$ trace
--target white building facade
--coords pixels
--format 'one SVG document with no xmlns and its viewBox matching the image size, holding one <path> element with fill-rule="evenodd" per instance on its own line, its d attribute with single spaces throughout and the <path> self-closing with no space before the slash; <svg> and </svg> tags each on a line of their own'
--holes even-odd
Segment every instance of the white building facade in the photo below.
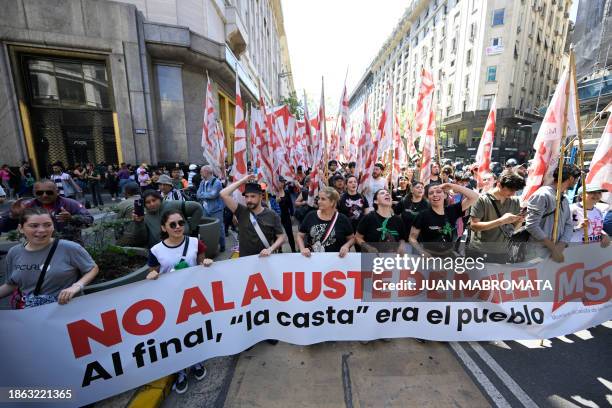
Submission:
<svg viewBox="0 0 612 408">
<path fill-rule="evenodd" d="M 533 133 L 542 119 L 536 114 L 539 107 L 546 104 L 548 95 L 552 93 L 560 73 L 569 20 L 570 0 L 414 0 L 409 6 L 392 34 L 369 67 L 352 95 L 350 106 L 354 122 L 359 122 L 364 98 L 368 97 L 373 118 L 378 118 L 383 109 L 388 83 L 393 85 L 395 111 L 410 115 L 414 115 L 422 67 L 432 72 L 435 84 L 434 103 L 442 150 L 445 157 L 469 158 L 474 156 L 491 102 L 495 96 L 498 114 L 494 159 L 503 160 L 512 157 L 523 160 L 529 156 Z"/>
</svg>

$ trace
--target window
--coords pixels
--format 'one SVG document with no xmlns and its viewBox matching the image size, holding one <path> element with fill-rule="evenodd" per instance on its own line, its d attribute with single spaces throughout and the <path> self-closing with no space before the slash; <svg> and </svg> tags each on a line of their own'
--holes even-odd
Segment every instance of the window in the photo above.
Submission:
<svg viewBox="0 0 612 408">
<path fill-rule="evenodd" d="M 472 61 L 472 51 L 470 48 L 467 52 L 466 59 L 467 64 L 470 64 Z"/>
<path fill-rule="evenodd" d="M 504 15 L 505 9 L 496 9 L 498 10 L 494 10 L 493 14 L 492 25 L 493 26 L 503 25 L 504 23 Z"/>
<path fill-rule="evenodd" d="M 183 101 L 182 82 L 182 78 L 181 67 L 176 66 L 156 65 L 158 81 L 158 85 L 160 100 L 169 101 Z"/>
<path fill-rule="evenodd" d="M 501 46 L 502 44 L 502 38 L 500 37 L 493 37 L 492 40 L 491 45 L 495 47 L 496 46 Z"/>
<path fill-rule="evenodd" d="M 470 76 L 468 75 L 466 75 L 465 80 L 465 88 L 469 88 L 470 80 Z"/>
<path fill-rule="evenodd" d="M 470 40 L 474 40 L 474 39 L 476 35 L 476 23 L 472 23 L 470 27 Z"/>
<path fill-rule="evenodd" d="M 442 62 L 444 58 L 444 49 L 442 46 L 439 50 L 439 61 Z"/>
<path fill-rule="evenodd" d="M 489 66 L 487 69 L 487 82 L 495 82 L 496 80 L 496 66 Z"/>
<path fill-rule="evenodd" d="M 481 108 L 484 110 L 490 110 L 490 109 L 492 102 L 493 99 L 495 95 L 484 95 L 482 101 Z"/>
<path fill-rule="evenodd" d="M 104 64 L 93 62 L 66 60 L 48 60 L 31 58 L 27 62 L 31 97 L 33 105 L 59 105 L 72 108 L 110 108 L 110 102 L 106 69 Z"/>
</svg>

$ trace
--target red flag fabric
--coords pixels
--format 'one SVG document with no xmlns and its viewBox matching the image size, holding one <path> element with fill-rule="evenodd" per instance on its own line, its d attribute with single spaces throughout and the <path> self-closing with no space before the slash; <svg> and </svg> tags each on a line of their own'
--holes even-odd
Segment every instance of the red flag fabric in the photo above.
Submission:
<svg viewBox="0 0 612 408">
<path fill-rule="evenodd" d="M 274 172 L 276 176 L 283 176 L 286 180 L 290 181 L 294 180 L 295 175 L 290 166 L 290 156 L 291 144 L 295 139 L 295 134 L 296 122 L 287 105 L 271 108 L 270 119 L 272 126 L 271 138 L 272 142 L 272 150 L 274 161 Z"/>
<path fill-rule="evenodd" d="M 564 71 L 557 86 L 554 94 L 545 114 L 544 118 L 533 146 L 536 152 L 533 160 L 530 166 L 525 188 L 521 199 L 524 203 L 540 186 L 552 183 L 552 174 L 558 165 L 563 134 L 563 123 L 565 115 L 568 114 L 568 126 L 569 134 L 575 134 L 575 117 L 576 115 L 574 103 L 569 104 L 573 98 L 572 86 L 573 82 L 568 83 L 574 75 L 570 75 L 570 67 L 568 66 Z M 565 110 L 566 102 L 566 90 L 568 86 L 570 90 L 568 105 L 568 111 Z"/>
<path fill-rule="evenodd" d="M 394 138 L 393 142 L 394 150 L 393 158 L 392 177 L 392 182 L 395 186 L 397 184 L 398 178 L 401 173 L 401 168 L 407 165 L 407 158 L 406 151 L 403 140 L 400 135 L 400 129 L 398 115 L 394 115 L 394 122 L 395 122 L 393 134 Z"/>
<path fill-rule="evenodd" d="M 234 126 L 235 130 L 234 137 L 234 151 L 233 155 L 234 159 L 231 174 L 234 178 L 234 180 L 239 180 L 247 175 L 246 144 L 246 124 L 243 104 L 241 96 L 238 74 L 236 74 L 236 97 L 235 118 L 235 122 Z"/>
<path fill-rule="evenodd" d="M 433 106 L 433 96 L 434 86 L 432 74 L 423 68 L 421 75 L 421 82 L 417 102 L 417 107 L 415 115 L 415 130 L 419 139 L 421 155 L 420 181 L 425 184 L 429 183 L 431 172 L 430 166 L 435 155 L 435 116 Z"/>
<path fill-rule="evenodd" d="M 475 162 L 477 170 L 476 177 L 477 181 L 477 185 L 480 189 L 483 185 L 482 178 L 485 173 L 490 172 L 491 156 L 493 147 L 496 124 L 496 110 L 495 99 L 494 97 L 490 110 L 476 155 L 476 160 Z"/>
<path fill-rule="evenodd" d="M 340 126 L 338 138 L 339 142 L 341 145 L 338 152 L 339 157 L 341 152 L 344 159 L 347 160 L 350 154 L 348 150 L 350 143 L 349 139 L 350 135 L 348 131 L 349 115 L 349 103 L 346 84 L 345 83 L 343 90 L 340 105 Z"/>
<path fill-rule="evenodd" d="M 364 103 L 363 123 L 362 124 L 358 146 L 358 151 L 356 167 L 356 173 L 360 175 L 360 182 L 358 188 L 359 192 L 362 192 L 372 175 L 367 173 L 368 165 L 368 159 L 373 149 L 371 126 L 369 121 L 368 102 L 367 97 Z"/>
<path fill-rule="evenodd" d="M 217 114 L 215 110 L 212 93 L 212 86 L 209 78 L 208 78 L 205 98 L 203 127 L 201 145 L 203 149 L 203 156 L 212 168 L 214 173 L 219 177 L 226 176 L 221 172 L 224 167 L 223 151 L 225 142 L 224 138 L 220 140 L 221 135 L 217 123 Z"/>
<path fill-rule="evenodd" d="M 435 117 L 433 109 L 430 111 L 428 128 L 423 138 L 422 159 L 420 173 L 420 181 L 425 185 L 429 184 L 431 173 L 431 166 L 433 159 L 435 156 Z"/>
<path fill-rule="evenodd" d="M 417 151 L 415 142 L 414 132 L 411 125 L 409 118 L 407 116 L 406 122 L 405 135 L 407 146 L 407 155 L 412 161 L 418 153 Z"/>
<path fill-rule="evenodd" d="M 423 152 L 423 146 L 425 142 L 425 138 L 429 125 L 431 114 L 434 88 L 433 77 L 429 71 L 422 69 L 421 76 L 421 82 L 417 99 L 417 106 L 415 114 L 415 132 L 419 142 L 419 151 Z"/>
<path fill-rule="evenodd" d="M 384 109 L 380 118 L 375 137 L 378 141 L 378 154 L 384 163 L 387 157 L 386 155 L 393 147 L 393 89 L 391 85 L 389 85 L 387 98 Z"/>
<path fill-rule="evenodd" d="M 326 120 L 325 115 L 324 94 L 322 85 L 321 99 L 316 124 L 314 127 L 314 139 L 319 142 L 317 147 L 314 152 L 314 157 L 312 171 L 310 175 L 310 182 L 308 198 L 308 205 L 314 206 L 314 201 L 318 194 L 320 188 L 324 186 L 324 167 L 326 164 L 324 161 L 325 144 L 326 138 L 324 121 Z"/>
</svg>

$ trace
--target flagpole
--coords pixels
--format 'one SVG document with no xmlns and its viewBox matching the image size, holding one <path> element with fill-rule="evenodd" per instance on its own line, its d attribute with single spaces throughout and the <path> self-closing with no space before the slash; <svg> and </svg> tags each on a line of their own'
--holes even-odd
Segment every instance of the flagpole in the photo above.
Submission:
<svg viewBox="0 0 612 408">
<path fill-rule="evenodd" d="M 323 110 L 323 125 L 322 123 L 323 130 L 323 135 L 322 140 L 323 138 L 324 157 L 325 171 L 324 184 L 328 185 L 328 164 L 329 158 L 327 144 L 326 118 L 325 106 L 324 101 L 324 78 L 322 75 L 322 80 L 321 99 L 323 106 L 319 108 Z"/>
<path fill-rule="evenodd" d="M 556 200 L 552 238 L 553 243 L 557 244 L 559 213 L 561 202 L 561 188 L 563 176 L 563 171 L 565 148 L 564 144 L 567 132 L 567 127 L 569 96 L 569 88 L 571 75 L 571 68 L 569 74 L 570 76 L 567 80 L 565 88 L 565 106 L 563 118 L 562 132 L 562 136 L 560 144 L 560 156 L 559 160 L 557 181 Z"/>
<path fill-rule="evenodd" d="M 586 205 L 586 193 L 585 176 L 583 171 L 584 165 L 584 152 L 582 132 L 580 121 L 580 111 L 577 90 L 575 56 L 572 45 L 570 48 L 570 79 L 573 79 L 574 102 L 576 111 L 576 116 L 575 120 L 577 128 L 577 134 L 579 145 L 579 164 L 581 171 L 580 175 L 582 188 L 582 194 L 583 220 L 588 220 L 588 217 Z M 588 235 L 588 224 L 583 224 L 584 240 L 585 244 L 589 242 Z"/>
</svg>

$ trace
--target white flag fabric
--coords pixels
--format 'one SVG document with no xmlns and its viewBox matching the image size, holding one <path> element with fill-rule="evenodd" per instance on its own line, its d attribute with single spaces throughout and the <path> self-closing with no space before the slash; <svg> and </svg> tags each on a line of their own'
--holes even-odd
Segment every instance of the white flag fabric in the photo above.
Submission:
<svg viewBox="0 0 612 408">
<path fill-rule="evenodd" d="M 213 169 L 214 174 L 220 177 L 224 177 L 223 170 L 224 166 L 223 147 L 225 140 L 219 140 L 222 134 L 218 129 L 216 112 L 212 94 L 212 86 L 209 78 L 208 78 L 205 98 L 203 128 L 201 146 L 203 149 L 203 155 L 207 162 Z"/>
<path fill-rule="evenodd" d="M 536 152 L 529 169 L 529 173 L 521 201 L 525 202 L 541 185 L 547 185 L 552 183 L 552 175 L 554 171 L 558 166 L 563 133 L 563 123 L 566 113 L 568 118 L 568 127 L 572 126 L 571 130 L 575 135 L 576 119 L 575 104 L 568 103 L 568 112 L 565 108 L 566 104 L 566 98 L 572 93 L 572 82 L 570 82 L 570 67 L 568 66 L 563 73 L 557 86 L 554 94 L 545 114 L 544 118 L 533 146 Z M 569 94 L 566 96 L 566 91 L 569 86 Z M 569 111 L 570 108 L 575 110 Z"/>
<path fill-rule="evenodd" d="M 235 120 L 234 146 L 233 157 L 234 157 L 231 175 L 234 177 L 234 180 L 239 180 L 243 178 L 247 175 L 247 169 L 246 150 L 247 146 L 246 141 L 246 124 L 243 104 L 241 96 L 238 74 L 236 72 L 236 97 Z"/>
<path fill-rule="evenodd" d="M 590 163 L 589 172 L 586 177 L 585 182 L 587 185 L 592 184 L 599 185 L 609 191 L 603 195 L 603 201 L 607 202 L 609 206 L 612 205 L 612 181 L 612 113 L 610 113 L 606 126 Z"/>
<path fill-rule="evenodd" d="M 481 188 L 483 185 L 482 178 L 484 173 L 490 172 L 491 156 L 493 147 L 496 124 L 496 99 L 494 98 L 492 102 L 490 110 L 476 155 L 476 160 L 475 162 L 477 171 L 476 175 L 478 187 Z"/>
</svg>

